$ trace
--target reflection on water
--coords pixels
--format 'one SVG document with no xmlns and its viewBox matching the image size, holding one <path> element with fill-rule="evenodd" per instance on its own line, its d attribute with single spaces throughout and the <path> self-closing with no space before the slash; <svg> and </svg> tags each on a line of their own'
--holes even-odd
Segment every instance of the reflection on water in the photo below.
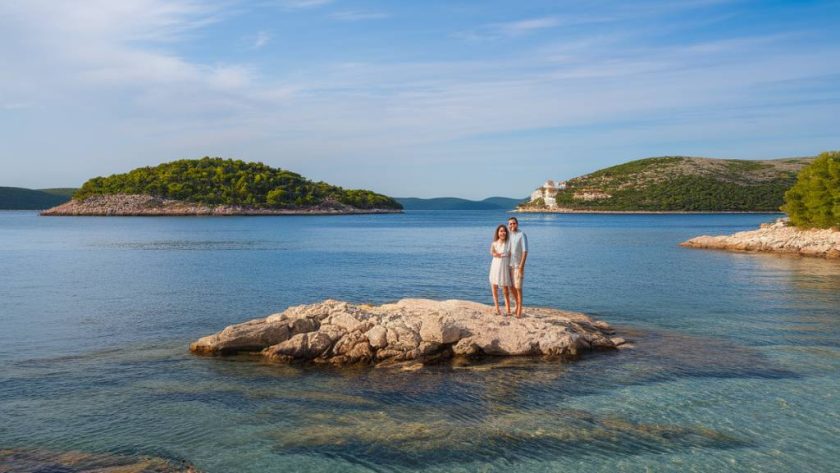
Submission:
<svg viewBox="0 0 840 473">
<path fill-rule="evenodd" d="M 759 266 L 761 271 L 780 277 L 788 278 L 791 284 L 799 288 L 810 291 L 817 295 L 830 291 L 840 290 L 840 260 L 830 260 L 782 255 L 759 254 L 754 263 Z"/>
</svg>

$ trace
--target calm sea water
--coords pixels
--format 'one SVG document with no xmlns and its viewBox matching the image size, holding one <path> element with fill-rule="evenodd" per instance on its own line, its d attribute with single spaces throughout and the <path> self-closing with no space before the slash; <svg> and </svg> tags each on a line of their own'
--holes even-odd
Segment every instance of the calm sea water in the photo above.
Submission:
<svg viewBox="0 0 840 473">
<path fill-rule="evenodd" d="M 414 212 L 391 216 L 172 218 L 44 218 L 30 212 L 0 212 L 0 448 L 29 448 L 158 456 L 187 461 L 208 472 L 316 471 L 638 471 L 643 469 L 685 471 L 834 471 L 840 459 L 840 263 L 822 260 L 684 249 L 676 244 L 694 235 L 738 232 L 774 218 L 767 215 L 524 215 L 519 218 L 531 245 L 525 292 L 525 303 L 582 311 L 605 319 L 634 342 L 635 348 L 561 364 L 522 360 L 463 368 L 439 367 L 417 372 L 280 366 L 242 358 L 202 358 L 188 354 L 188 342 L 233 323 L 328 298 L 381 303 L 405 297 L 491 301 L 487 287 L 488 247 L 494 227 L 508 218 L 504 212 Z"/>
</svg>

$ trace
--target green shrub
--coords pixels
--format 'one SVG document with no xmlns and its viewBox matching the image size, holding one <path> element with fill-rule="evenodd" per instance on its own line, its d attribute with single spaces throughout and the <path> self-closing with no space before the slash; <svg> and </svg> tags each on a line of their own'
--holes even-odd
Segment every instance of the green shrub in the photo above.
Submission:
<svg viewBox="0 0 840 473">
<path fill-rule="evenodd" d="M 814 162 L 800 171 L 795 185 L 785 193 L 782 209 L 790 218 L 791 223 L 799 227 L 808 228 L 840 228 L 840 150 L 821 153 Z"/>
</svg>

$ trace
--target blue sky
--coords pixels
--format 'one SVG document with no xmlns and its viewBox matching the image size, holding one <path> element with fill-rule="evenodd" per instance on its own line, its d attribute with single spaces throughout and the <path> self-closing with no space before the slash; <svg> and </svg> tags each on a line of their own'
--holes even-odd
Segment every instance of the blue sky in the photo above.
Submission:
<svg viewBox="0 0 840 473">
<path fill-rule="evenodd" d="M 38 187 L 78 186 L 88 178 L 186 157 L 221 156 L 261 162 L 349 188 L 367 188 L 395 196 L 523 197 L 547 178 L 564 179 L 617 163 L 649 156 L 682 155 L 753 159 L 809 155 L 840 147 L 840 2 L 688 0 L 680 1 L 413 1 L 281 0 L 252 1 L 148 0 L 93 1 L 9 0 L 0 3 L 0 186 Z"/>
</svg>

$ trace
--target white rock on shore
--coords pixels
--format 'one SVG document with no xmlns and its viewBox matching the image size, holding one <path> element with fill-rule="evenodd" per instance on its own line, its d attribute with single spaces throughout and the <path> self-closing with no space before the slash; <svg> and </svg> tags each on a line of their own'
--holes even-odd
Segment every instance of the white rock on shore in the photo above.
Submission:
<svg viewBox="0 0 840 473">
<path fill-rule="evenodd" d="M 341 365 L 348 364 L 387 364 L 412 361 L 426 364 L 442 361 L 455 356 L 546 356 L 560 358 L 573 358 L 586 351 L 602 349 L 614 349 L 625 341 L 619 338 L 610 339 L 614 332 L 606 323 L 594 320 L 580 313 L 541 308 L 527 308 L 522 319 L 496 315 L 491 306 L 462 300 L 437 301 L 422 299 L 404 299 L 395 303 L 378 306 L 352 304 L 335 300 L 327 300 L 320 303 L 290 307 L 284 312 L 230 326 L 216 334 L 204 337 L 191 344 L 190 349 L 193 353 L 226 355 L 244 352 L 259 353 L 269 359 L 289 362 L 298 360 Z"/>
<path fill-rule="evenodd" d="M 83 200 L 73 200 L 41 212 L 41 216 L 178 216 L 211 215 L 221 216 L 228 215 L 310 215 L 398 213 L 402 210 L 384 209 L 360 209 L 337 202 L 326 202 L 316 206 L 299 209 L 270 209 L 254 208 L 225 205 L 212 206 L 204 204 L 167 199 L 146 195 L 112 194 L 114 195 L 95 195 Z"/>
<path fill-rule="evenodd" d="M 784 219 L 779 219 L 774 223 L 762 224 L 758 230 L 739 232 L 732 235 L 714 236 L 699 236 L 682 243 L 681 246 L 693 248 L 718 249 L 737 251 L 772 252 L 829 258 L 840 258 L 840 231 L 828 229 L 815 229 L 803 230 L 787 225 Z"/>
</svg>

